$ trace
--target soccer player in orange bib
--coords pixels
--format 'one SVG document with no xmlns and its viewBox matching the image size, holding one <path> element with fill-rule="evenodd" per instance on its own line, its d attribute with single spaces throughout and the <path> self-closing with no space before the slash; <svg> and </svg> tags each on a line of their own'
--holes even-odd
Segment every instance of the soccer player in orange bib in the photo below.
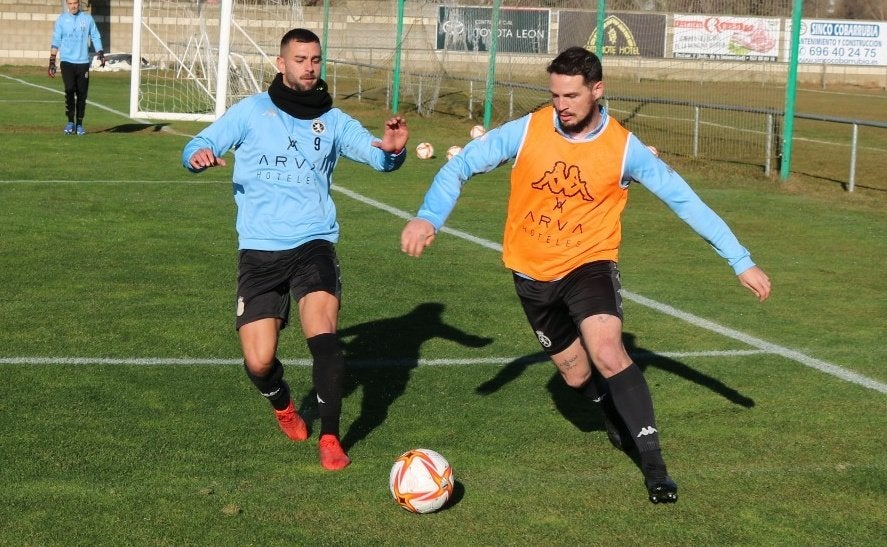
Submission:
<svg viewBox="0 0 887 547">
<path fill-rule="evenodd" d="M 744 285 L 762 302 L 770 296 L 770 279 L 754 262 L 724 221 L 699 199 L 688 183 L 615 119 L 599 103 L 604 94 L 603 69 L 597 56 L 580 47 L 571 47 L 560 54 L 547 66 L 552 104 L 492 130 L 470 142 L 438 171 L 415 218 L 409 221 L 401 235 L 402 251 L 417 258 L 430 245 L 454 208 L 464 183 L 475 174 L 487 172 L 513 159 L 503 246 L 503 264 L 513 271 L 515 288 L 535 336 L 567 384 L 601 406 L 609 439 L 619 449 L 637 452 L 649 498 L 654 503 L 677 502 L 677 484 L 668 474 L 661 450 L 651 395 L 644 376 L 625 349 L 622 339 L 623 310 L 617 261 L 621 238 L 621 216 L 626 204 L 630 182 L 637 181 L 656 195 L 724 258 Z"/>
</svg>

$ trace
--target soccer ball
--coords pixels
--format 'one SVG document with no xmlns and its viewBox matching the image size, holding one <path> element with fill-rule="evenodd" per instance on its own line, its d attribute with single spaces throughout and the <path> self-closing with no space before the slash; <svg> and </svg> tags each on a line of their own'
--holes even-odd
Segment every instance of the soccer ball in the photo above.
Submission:
<svg viewBox="0 0 887 547">
<path fill-rule="evenodd" d="M 426 142 L 422 142 L 417 145 L 416 150 L 417 157 L 421 159 L 429 159 L 433 157 L 434 153 L 434 148 L 430 143 Z"/>
<path fill-rule="evenodd" d="M 414 513 L 430 513 L 443 507 L 451 497 L 454 486 L 453 470 L 447 460 L 435 450 L 418 448 L 408 451 L 397 458 L 391 469 L 389 479 L 390 490 L 396 503 L 405 509 Z"/>
<path fill-rule="evenodd" d="M 447 160 L 449 160 L 453 157 L 458 154 L 462 151 L 462 147 L 455 145 L 448 148 L 446 154 Z"/>
<path fill-rule="evenodd" d="M 479 125 L 474 125 L 471 129 L 469 133 L 471 138 L 475 139 L 485 134 L 485 130 L 483 126 Z"/>
</svg>

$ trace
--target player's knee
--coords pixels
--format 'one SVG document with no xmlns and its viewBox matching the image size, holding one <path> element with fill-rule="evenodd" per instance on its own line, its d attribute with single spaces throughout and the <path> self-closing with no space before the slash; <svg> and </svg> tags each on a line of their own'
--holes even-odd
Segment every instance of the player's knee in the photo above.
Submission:
<svg viewBox="0 0 887 547">
<path fill-rule="evenodd" d="M 608 378 L 624 370 L 631 362 L 630 360 L 626 361 L 622 359 L 601 359 L 600 361 L 596 360 L 595 365 L 603 377 Z"/>
<path fill-rule="evenodd" d="M 591 369 L 587 360 L 578 360 L 575 362 L 556 362 L 559 371 L 566 384 L 570 387 L 575 388 L 580 388 L 586 384 L 591 378 Z"/>
<path fill-rule="evenodd" d="M 274 352 L 248 351 L 244 351 L 244 365 L 248 372 L 254 375 L 262 377 L 267 375 L 275 365 L 276 359 Z"/>
<path fill-rule="evenodd" d="M 578 389 L 582 387 L 587 384 L 591 377 L 591 373 L 581 374 L 566 374 L 562 372 L 561 374 L 566 384 L 571 388 Z"/>
<path fill-rule="evenodd" d="M 609 377 L 625 369 L 631 363 L 631 359 L 620 342 L 612 344 L 600 344 L 595 347 L 593 346 L 590 352 L 591 360 L 604 377 Z"/>
<path fill-rule="evenodd" d="M 586 384 L 591 377 L 592 371 L 588 356 L 581 344 L 577 341 L 574 345 L 559 353 L 551 356 L 551 360 L 555 365 L 567 385 L 574 388 L 578 388 Z"/>
</svg>

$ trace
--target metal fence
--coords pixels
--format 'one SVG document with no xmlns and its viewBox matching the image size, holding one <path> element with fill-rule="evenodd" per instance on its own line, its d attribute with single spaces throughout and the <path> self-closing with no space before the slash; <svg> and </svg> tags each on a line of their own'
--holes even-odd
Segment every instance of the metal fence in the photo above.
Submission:
<svg viewBox="0 0 887 547">
<path fill-rule="evenodd" d="M 780 108 L 761 108 L 732 104 L 642 95 L 608 94 L 604 102 L 614 116 L 646 142 L 654 145 L 666 154 L 755 167 L 768 177 L 779 173 L 782 156 L 781 138 L 785 112 Z M 840 184 L 852 192 L 857 186 L 887 192 L 887 179 L 881 175 L 887 172 L 887 122 L 800 112 L 796 114 L 793 166 L 793 172 Z M 482 119 L 485 79 L 449 76 L 442 84 L 433 73 L 407 73 L 402 76 L 409 91 L 404 109 L 416 112 L 423 110 L 419 105 L 434 98 L 434 112 L 478 120 Z M 328 60 L 328 78 L 335 97 L 374 101 L 390 109 L 393 95 L 391 67 Z M 496 81 L 495 125 L 518 117 L 550 101 L 548 87 L 520 82 Z"/>
</svg>

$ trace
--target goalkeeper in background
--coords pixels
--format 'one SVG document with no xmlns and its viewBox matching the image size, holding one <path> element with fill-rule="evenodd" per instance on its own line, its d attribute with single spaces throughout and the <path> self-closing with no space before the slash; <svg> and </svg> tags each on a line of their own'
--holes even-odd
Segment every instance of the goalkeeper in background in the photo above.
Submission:
<svg viewBox="0 0 887 547">
<path fill-rule="evenodd" d="M 93 17 L 88 13 L 81 11 L 80 0 L 66 0 L 67 10 L 58 17 L 55 23 L 52 38 L 48 71 L 50 77 L 55 78 L 58 66 L 57 62 L 59 53 L 61 58 L 60 66 L 65 93 L 65 105 L 67 121 L 63 131 L 67 135 L 85 135 L 83 121 L 88 93 L 90 61 L 88 50 L 90 38 L 96 53 L 96 57 L 104 68 L 105 64 L 104 53 L 101 38 Z"/>
<path fill-rule="evenodd" d="M 247 376 L 273 407 L 280 427 L 292 441 L 305 441 L 308 436 L 307 426 L 295 408 L 277 351 L 280 332 L 289 323 L 291 300 L 297 303 L 302 331 L 313 359 L 312 376 L 320 421 L 318 448 L 321 465 L 328 470 L 341 470 L 351 463 L 339 440 L 344 359 L 337 331 L 341 289 L 339 264 L 334 245 L 339 239 L 339 225 L 331 191 L 333 171 L 342 155 L 384 173 L 398 169 L 405 161 L 408 130 L 404 118 L 397 116 L 385 120 L 383 138 L 377 139 L 354 118 L 334 107 L 326 82 L 319 77 L 322 59 L 319 37 L 309 29 L 295 28 L 283 35 L 276 63 L 278 73 L 267 91 L 241 100 L 186 145 L 181 156 L 184 167 L 193 172 L 227 164 L 220 156 L 234 149 L 233 188 L 239 246 L 235 327 L 238 331 Z"/>
<path fill-rule="evenodd" d="M 627 353 L 622 340 L 623 310 L 617 261 L 621 238 L 621 218 L 632 180 L 649 189 L 716 250 L 738 277 L 738 281 L 763 302 L 770 295 L 771 283 L 721 218 L 708 208 L 686 182 L 598 104 L 604 95 L 603 70 L 597 55 L 575 46 L 559 54 L 548 66 L 551 105 L 498 127 L 470 142 L 438 171 L 416 217 L 405 226 L 400 242 L 404 253 L 419 257 L 452 212 L 465 182 L 476 174 L 490 171 L 511 160 L 511 187 L 504 233 L 503 258 L 506 267 L 512 270 L 515 288 L 534 334 L 567 384 L 601 406 L 608 435 L 613 446 L 638 454 L 649 498 L 654 503 L 677 502 L 677 485 L 668 474 L 661 450 L 651 394 L 641 370 Z"/>
</svg>

